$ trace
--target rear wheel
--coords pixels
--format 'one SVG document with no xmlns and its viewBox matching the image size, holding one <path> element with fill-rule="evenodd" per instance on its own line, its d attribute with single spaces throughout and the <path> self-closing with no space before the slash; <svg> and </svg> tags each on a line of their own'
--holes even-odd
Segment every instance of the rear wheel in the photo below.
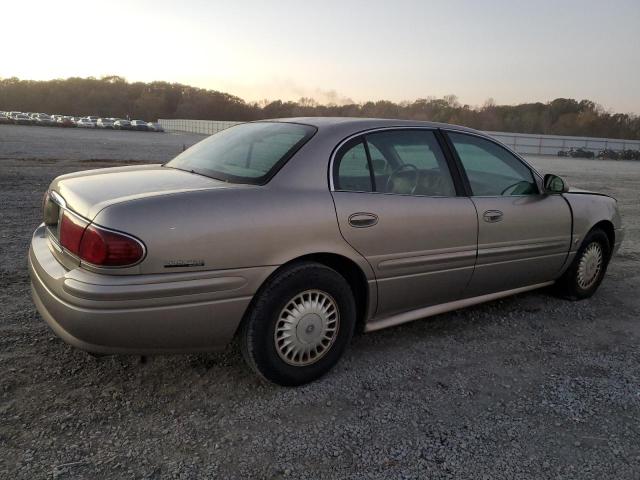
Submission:
<svg viewBox="0 0 640 480">
<path fill-rule="evenodd" d="M 604 278 L 610 257 L 611 249 L 607 235 L 601 229 L 594 229 L 587 234 L 570 267 L 557 282 L 557 288 L 560 294 L 575 299 L 583 299 L 591 297 L 595 292 Z"/>
<path fill-rule="evenodd" d="M 312 262 L 300 262 L 287 267 L 267 282 L 257 294 L 244 321 L 240 339 L 243 355 L 251 368 L 266 380 L 285 386 L 294 386 L 310 382 L 322 376 L 336 364 L 351 340 L 355 324 L 355 301 L 349 284 L 339 273 L 324 265 Z"/>
</svg>

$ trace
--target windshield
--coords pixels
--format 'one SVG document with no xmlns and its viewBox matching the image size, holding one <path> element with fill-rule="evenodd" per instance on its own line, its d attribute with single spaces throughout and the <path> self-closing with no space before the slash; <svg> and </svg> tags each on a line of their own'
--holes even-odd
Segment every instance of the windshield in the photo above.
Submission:
<svg viewBox="0 0 640 480">
<path fill-rule="evenodd" d="M 217 133 L 193 146 L 166 164 L 166 166 L 190 171 L 230 182 L 257 184 L 265 183 L 289 158 L 311 138 L 316 131 L 313 126 L 290 123 L 268 122 L 255 122 L 237 125 Z"/>
</svg>

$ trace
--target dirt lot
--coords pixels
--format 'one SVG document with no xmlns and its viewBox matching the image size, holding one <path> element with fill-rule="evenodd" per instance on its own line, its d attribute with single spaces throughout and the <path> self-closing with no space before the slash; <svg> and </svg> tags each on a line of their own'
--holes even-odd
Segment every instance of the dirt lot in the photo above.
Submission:
<svg viewBox="0 0 640 480">
<path fill-rule="evenodd" d="M 295 390 L 262 384 L 244 365 L 235 347 L 216 355 L 154 357 L 143 365 L 137 357 L 118 356 L 96 359 L 61 342 L 42 322 L 30 301 L 26 259 L 30 235 L 41 219 L 40 202 L 47 184 L 57 175 L 76 170 L 140 161 L 166 160 L 201 137 L 184 135 L 49 129 L 34 127 L 0 126 L 0 253 L 0 478 L 27 479 L 54 478 L 464 478 L 573 478 L 577 479 L 638 478 L 640 474 L 640 273 L 640 163 L 547 158 L 530 158 L 542 170 L 562 174 L 575 186 L 605 191 L 619 199 L 628 238 L 595 298 L 573 304 L 541 292 L 530 293 L 355 338 L 344 360 L 325 379 Z"/>
</svg>

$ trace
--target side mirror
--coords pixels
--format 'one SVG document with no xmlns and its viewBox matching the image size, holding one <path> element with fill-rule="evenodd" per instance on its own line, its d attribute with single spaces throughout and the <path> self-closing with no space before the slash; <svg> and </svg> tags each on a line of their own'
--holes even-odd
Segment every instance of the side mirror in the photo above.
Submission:
<svg viewBox="0 0 640 480">
<path fill-rule="evenodd" d="M 552 174 L 546 174 L 544 177 L 544 188 L 546 193 L 553 194 L 559 194 L 568 192 L 568 186 L 564 180 L 560 177 L 556 175 Z"/>
</svg>

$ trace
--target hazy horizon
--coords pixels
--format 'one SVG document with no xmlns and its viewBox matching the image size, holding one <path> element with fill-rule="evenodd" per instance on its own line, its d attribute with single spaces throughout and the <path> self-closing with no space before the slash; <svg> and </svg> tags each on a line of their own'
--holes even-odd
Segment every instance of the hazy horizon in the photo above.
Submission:
<svg viewBox="0 0 640 480">
<path fill-rule="evenodd" d="M 58 78 L 118 75 L 130 81 L 161 81 L 176 82 L 229 93 L 249 101 L 313 98 L 322 104 L 387 100 L 397 102 L 455 94 L 463 105 L 480 106 L 491 97 L 499 104 L 546 102 L 558 97 L 593 100 L 609 111 L 640 114 L 640 95 L 638 91 L 640 2 L 621 0 L 610 6 L 596 1 L 528 2 L 493 0 L 482 3 L 463 1 L 445 3 L 404 0 L 392 3 L 356 0 L 345 2 L 327 1 L 310 9 L 290 0 L 269 6 L 255 0 L 219 5 L 201 0 L 183 1 L 180 6 L 167 0 L 90 4 L 69 0 L 62 5 L 44 1 L 4 5 L 6 38 L 16 38 L 12 48 L 4 48 L 0 77 L 42 80 Z"/>
</svg>

